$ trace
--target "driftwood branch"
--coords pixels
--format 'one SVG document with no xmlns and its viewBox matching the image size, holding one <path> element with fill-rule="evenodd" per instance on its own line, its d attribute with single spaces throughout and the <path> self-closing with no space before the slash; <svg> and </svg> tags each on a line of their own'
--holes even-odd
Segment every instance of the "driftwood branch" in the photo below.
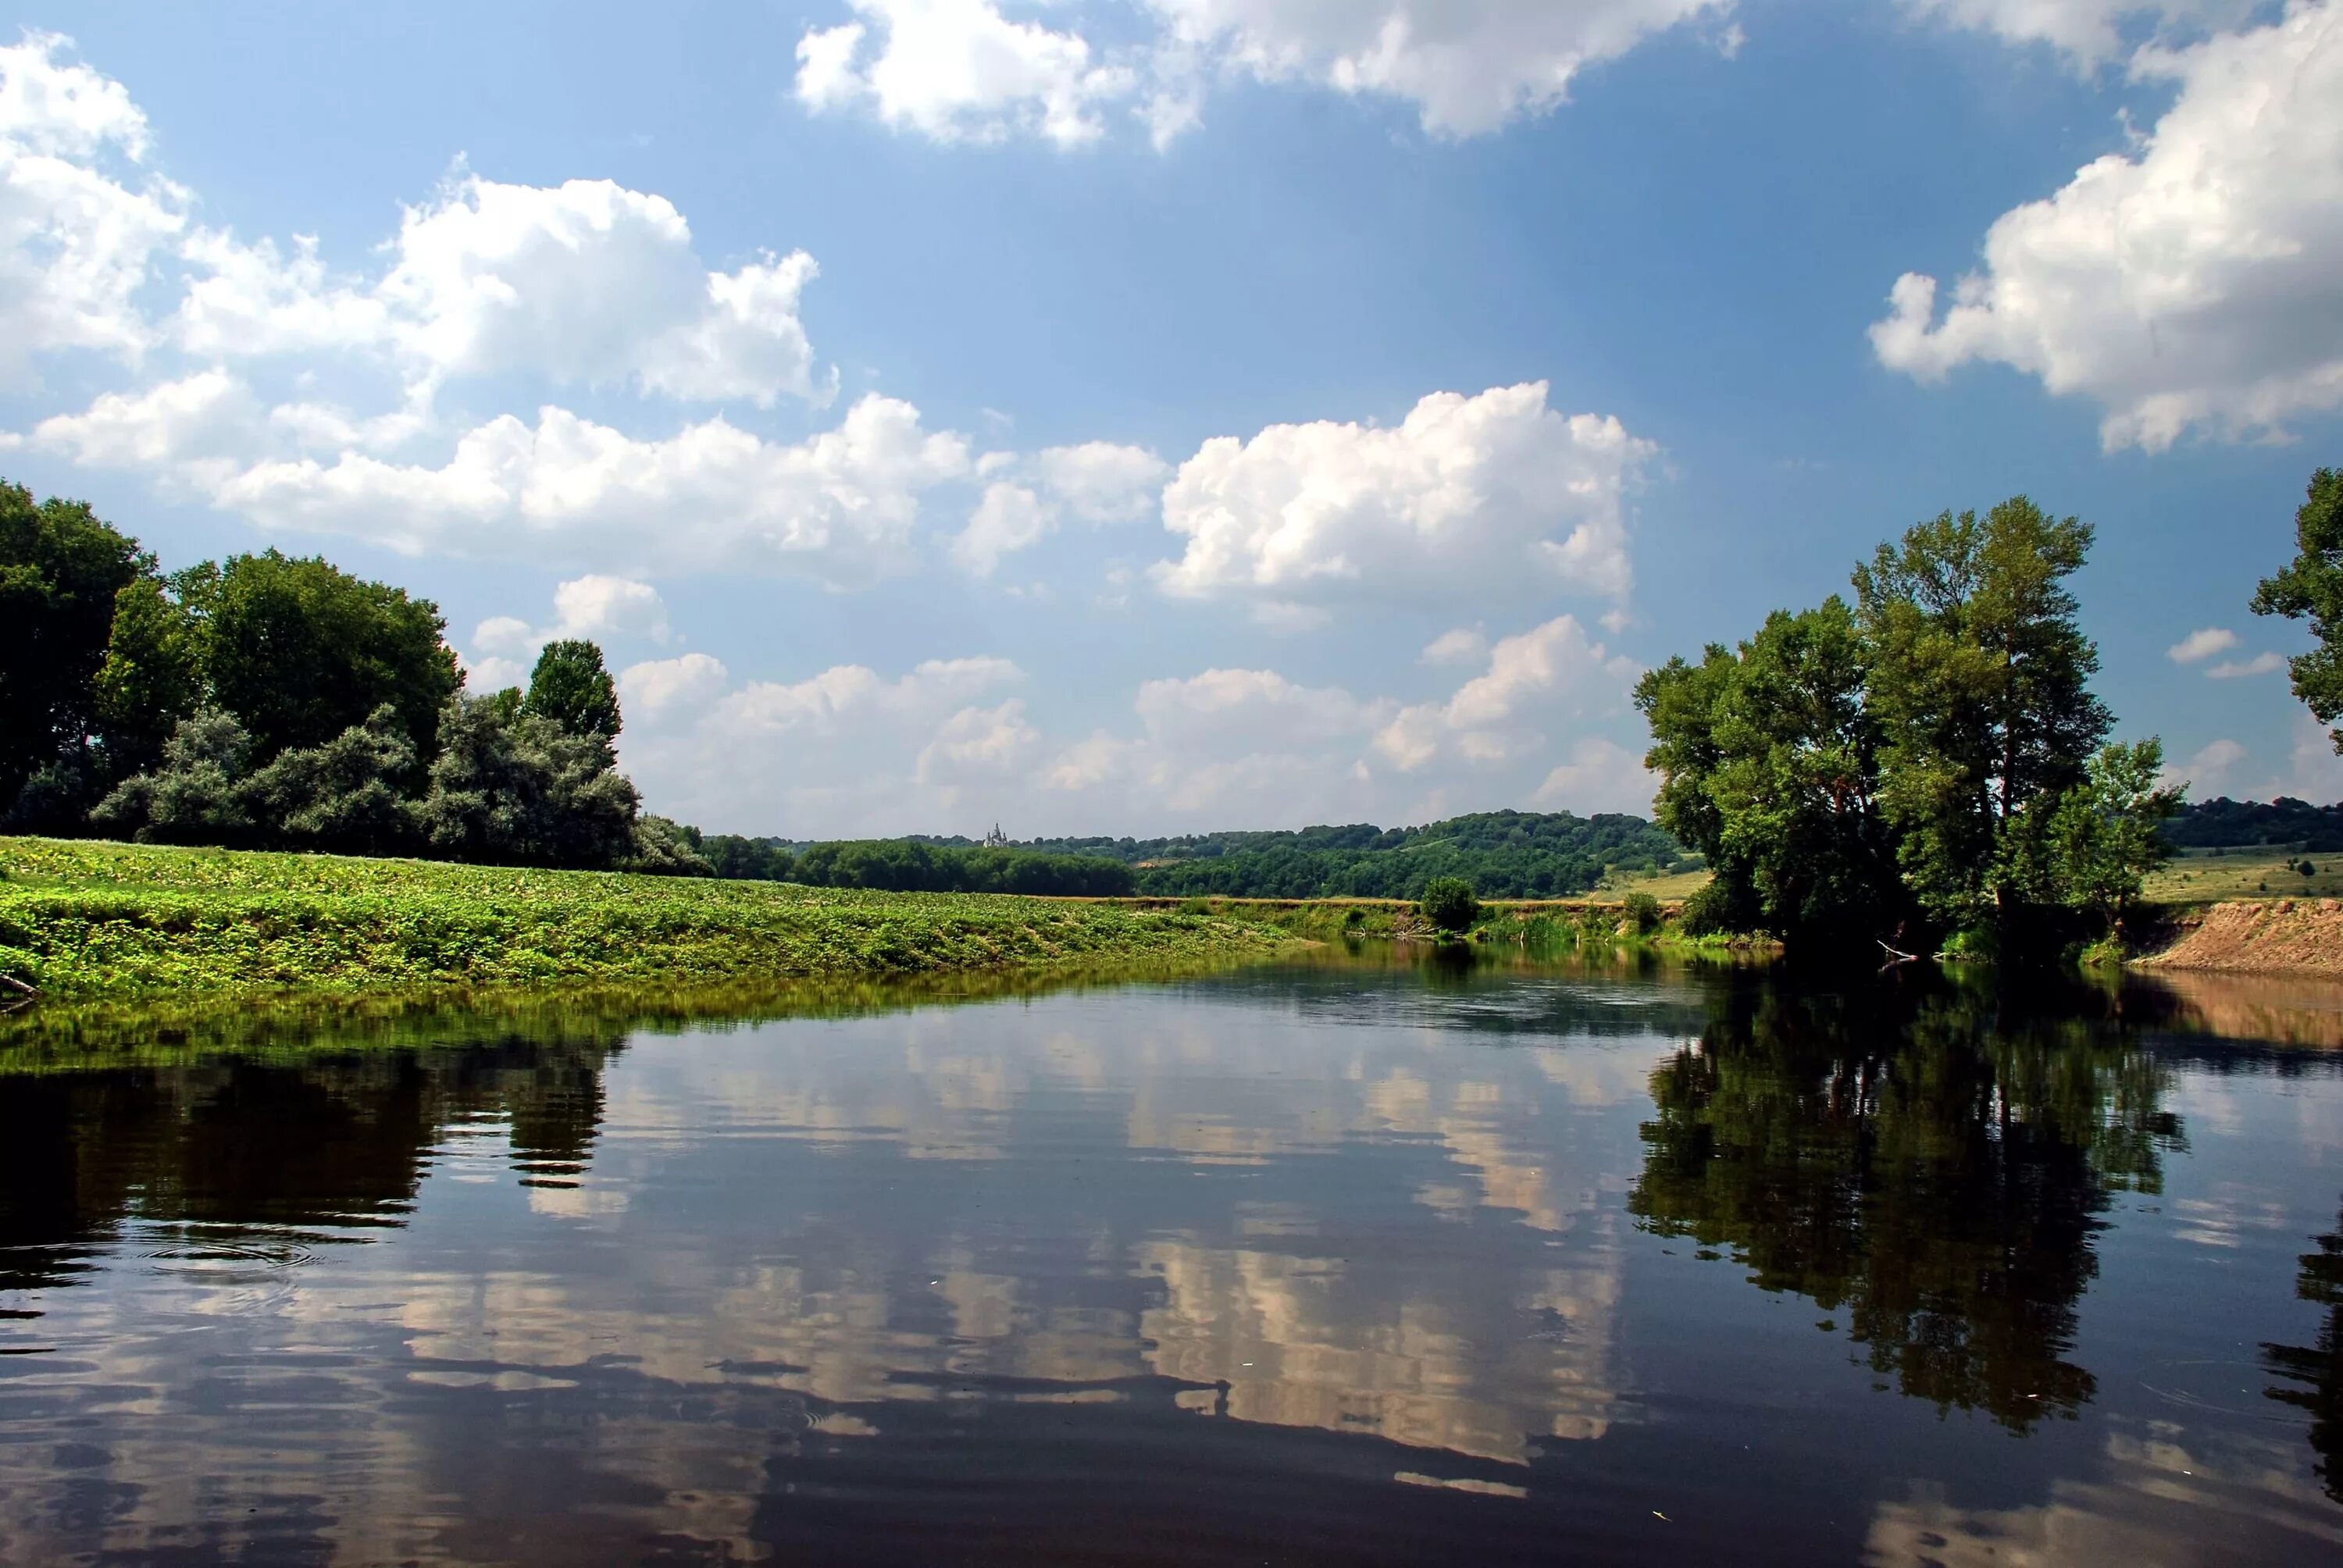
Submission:
<svg viewBox="0 0 2343 1568">
<path fill-rule="evenodd" d="M 38 989 L 5 971 L 0 971 L 0 985 L 25 997 L 37 997 L 40 993 Z"/>
</svg>

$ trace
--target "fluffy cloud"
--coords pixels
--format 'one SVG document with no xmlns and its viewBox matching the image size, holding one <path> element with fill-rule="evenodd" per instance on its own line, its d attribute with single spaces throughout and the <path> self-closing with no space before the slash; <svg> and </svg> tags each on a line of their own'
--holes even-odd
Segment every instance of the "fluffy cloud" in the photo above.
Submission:
<svg viewBox="0 0 2343 1568">
<path fill-rule="evenodd" d="M 618 679 L 628 722 L 620 758 L 655 806 L 714 829 L 822 837 L 910 831 L 913 823 L 947 820 L 966 781 L 999 780 L 1023 763 L 1035 739 L 1014 700 L 982 708 L 978 699 L 1024 678 L 1015 663 L 989 656 L 925 661 L 892 679 L 860 664 L 836 666 L 795 682 L 753 681 L 731 688 L 723 664 L 703 654 L 629 666 Z"/>
<path fill-rule="evenodd" d="M 989 454 L 978 470 L 991 478 L 967 526 L 951 546 L 954 558 L 977 575 L 990 575 L 1003 557 L 1036 544 L 1069 517 L 1095 525 L 1135 521 L 1148 515 L 1171 468 L 1150 451 L 1101 441 L 1047 449 L 1024 461 L 1007 454 Z"/>
<path fill-rule="evenodd" d="M 103 397 L 85 414 L 44 421 L 33 438 L 86 464 L 160 467 L 218 508 L 240 513 L 265 528 L 348 536 L 410 553 L 509 558 L 639 573 L 733 569 L 809 577 L 840 588 L 866 582 L 908 559 L 923 493 L 969 472 L 968 443 L 957 434 L 927 431 L 912 405 L 873 396 L 856 403 L 837 427 L 796 444 L 769 442 L 719 419 L 688 426 L 666 440 L 639 440 L 555 407 L 541 409 L 534 427 L 508 414 L 464 434 L 444 465 L 403 464 L 349 450 L 329 463 L 300 455 L 234 461 L 269 436 L 246 392 L 229 377 L 210 373 L 135 397 Z"/>
<path fill-rule="evenodd" d="M 1568 761 L 1553 769 L 1531 798 L 1531 804 L 1548 809 L 1569 809 L 1584 815 L 1608 811 L 1650 816 L 1658 779 L 1644 767 L 1640 754 L 1605 737 L 1589 737 L 1574 743 Z"/>
<path fill-rule="evenodd" d="M 2228 439 L 2279 434 L 2290 417 L 2343 407 L 2343 274 L 2332 263 L 2343 248 L 2343 3 L 2296 4 L 2277 24 L 2180 48 L 2143 47 L 2131 61 L 2135 79 L 2175 85 L 2177 99 L 2134 156 L 2108 155 L 2086 166 L 2056 196 L 2006 213 L 1986 236 L 1984 268 L 1962 279 L 1940 319 L 1934 277 L 1907 273 L 1894 286 L 1891 314 L 1870 329 L 1881 362 L 1929 382 L 1970 361 L 2000 362 L 2038 377 L 2053 394 L 2087 396 L 2104 407 L 2104 445 L 2163 450 L 2191 428 Z"/>
<path fill-rule="evenodd" d="M 2192 632 L 2167 650 L 2168 658 L 2177 663 L 2193 663 L 2237 647 L 2238 639 L 2235 632 L 2220 628 L 2205 628 Z"/>
<path fill-rule="evenodd" d="M 1631 660 L 1609 655 L 1574 617 L 1565 615 L 1518 636 L 1503 638 L 1488 650 L 1486 670 L 1465 682 L 1446 702 L 1413 706 L 1403 710 L 1375 736 L 1376 749 L 1402 772 L 1415 772 L 1451 754 L 1478 764 L 1509 761 L 1544 748 L 1544 724 L 1603 709 L 1616 710 L 1639 668 Z"/>
<path fill-rule="evenodd" d="M 815 380 L 812 350 L 798 317 L 799 297 L 818 268 L 802 251 L 713 273 L 699 261 L 685 218 L 667 199 L 595 179 L 541 188 L 463 176 L 406 213 L 381 277 L 334 278 L 307 239 L 284 253 L 270 240 L 246 246 L 219 232 L 195 236 L 185 257 L 196 270 L 170 328 L 189 353 L 243 356 L 356 349 L 384 354 L 427 383 L 450 377 L 531 372 L 565 384 L 620 385 L 690 400 L 746 399 L 764 407 L 783 394 L 825 402 L 835 383 Z"/>
<path fill-rule="evenodd" d="M 474 658 L 468 664 L 474 687 L 488 690 L 517 683 L 545 644 L 561 638 L 588 638 L 602 643 L 645 640 L 664 645 L 671 635 L 664 603 L 656 588 L 646 583 L 609 576 L 590 575 L 558 584 L 554 596 L 555 618 L 540 628 L 515 616 L 495 617 L 478 623 L 470 640 Z"/>
<path fill-rule="evenodd" d="M 1478 670 L 1442 700 L 1415 704 L 1294 679 L 1273 669 L 1223 668 L 1141 683 L 1124 719 L 1077 739 L 1053 732 L 1015 689 L 1028 678 L 1015 663 L 987 656 L 929 661 L 893 677 L 862 665 L 840 665 L 797 680 L 735 682 L 719 660 L 697 653 L 629 665 L 618 678 L 628 722 L 621 750 L 654 809 L 718 829 L 814 837 L 979 830 L 998 819 L 1017 832 L 1144 831 L 1340 821 L 1421 821 L 1456 811 L 1528 803 L 1582 811 L 1646 809 L 1652 786 L 1633 754 L 1604 729 L 1620 716 L 1634 666 L 1608 654 L 1567 617 L 1495 644 Z"/>
<path fill-rule="evenodd" d="M 1072 147 L 1105 136 L 1112 110 L 1145 126 L 1159 146 L 1195 124 L 1211 83 L 1232 75 L 1393 99 L 1413 106 L 1426 132 L 1463 137 L 1560 106 L 1582 69 L 1620 56 L 1648 37 L 1701 17 L 1725 18 L 1734 0 L 1369 0 L 1347 6 L 1319 0 L 1146 0 L 1120 6 L 1105 25 L 1116 44 L 1101 46 L 1072 25 L 1062 29 L 1006 16 L 997 0 L 850 0 L 858 20 L 806 31 L 798 46 L 797 98 L 815 113 L 862 108 L 890 126 L 944 141 L 993 142 L 1025 135 Z"/>
<path fill-rule="evenodd" d="M 2209 668 L 2206 672 L 2208 678 L 2222 679 L 2255 677 L 2273 673 L 2286 668 L 2287 660 L 2276 651 L 2266 651 L 2247 659 L 2224 661 Z"/>
<path fill-rule="evenodd" d="M 154 335 L 135 297 L 151 277 L 156 254 L 175 243 L 187 227 L 186 192 L 143 167 L 150 144 L 146 118 L 121 85 L 64 56 L 67 40 L 35 32 L 0 52 L 0 387 L 21 387 L 35 379 L 35 356 L 64 350 L 96 350 L 136 363 Z"/>
<path fill-rule="evenodd" d="M 1183 556 L 1153 568 L 1159 588 L 1176 598 L 1242 598 L 1272 604 L 1396 599 L 1483 602 L 1564 588 L 1624 598 L 1630 584 L 1624 497 L 1656 447 L 1628 434 L 1616 418 L 1550 410 L 1544 382 L 1463 396 L 1443 392 L 1423 397 L 1396 428 L 1328 422 L 1270 427 L 1251 439 L 1215 437 L 1182 465 L 1162 498 L 1166 528 L 1187 538 Z"/>
<path fill-rule="evenodd" d="M 866 106 L 886 124 L 945 141 L 998 141 L 1014 134 L 1039 136 L 1064 147 L 1095 140 L 1105 132 L 1099 108 L 1134 93 L 1139 80 L 1130 67 L 1103 64 L 1081 35 L 1006 18 L 992 0 L 851 0 L 862 21 L 806 32 L 798 47 L 797 96 L 814 112 Z"/>
<path fill-rule="evenodd" d="M 2216 30 L 2245 23 L 2258 7 L 2258 0 L 1903 0 L 1909 11 L 1946 24 L 1987 32 L 2016 44 L 2045 44 L 2066 55 L 2081 66 L 2091 69 L 2121 55 L 2127 34 Z"/>
<path fill-rule="evenodd" d="M 1151 0 L 1173 40 L 1222 66 L 1270 82 L 1300 81 L 1349 94 L 1389 96 L 1413 105 L 1428 132 L 1462 136 L 1493 131 L 1515 117 L 1549 112 L 1566 99 L 1573 79 L 1585 67 L 1621 56 L 1646 38 L 1703 16 L 1721 18 L 1732 10 L 1732 0 L 1364 0 L 1353 5 L 1330 5 L 1322 0 Z"/>
</svg>

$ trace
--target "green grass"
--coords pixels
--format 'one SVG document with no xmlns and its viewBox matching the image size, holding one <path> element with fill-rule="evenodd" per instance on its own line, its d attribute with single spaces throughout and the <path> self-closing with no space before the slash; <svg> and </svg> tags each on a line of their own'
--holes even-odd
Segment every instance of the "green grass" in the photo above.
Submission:
<svg viewBox="0 0 2343 1568">
<path fill-rule="evenodd" d="M 37 986 L 46 999 L 78 1001 L 299 990 L 345 992 L 391 987 L 526 988 L 585 984 L 620 986 L 1192 964 L 1269 955 L 1291 940 L 1283 932 L 1242 918 L 1011 896 L 901 894 L 607 873 L 545 871 L 419 861 L 164 848 L 88 841 L 0 838 L 0 970 Z"/>
<path fill-rule="evenodd" d="M 2264 899 L 2314 897 L 2343 897 L 2343 856 L 2258 849 L 2237 851 L 2177 856 L 2145 883 L 2145 898 L 2158 904 L 2181 905 Z M 2315 875 L 2305 878 L 2297 868 L 2306 858 L 2318 868 Z"/>
</svg>

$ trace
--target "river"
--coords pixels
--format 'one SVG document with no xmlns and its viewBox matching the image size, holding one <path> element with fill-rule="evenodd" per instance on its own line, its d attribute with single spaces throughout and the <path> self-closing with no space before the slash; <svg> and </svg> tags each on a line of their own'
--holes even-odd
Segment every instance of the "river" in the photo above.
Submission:
<svg viewBox="0 0 2343 1568">
<path fill-rule="evenodd" d="M 609 1562 L 1644 1562 L 2148 1564 L 2343 1560 L 2343 990 L 2257 981 L 2079 987 L 2017 1000 L 1920 972 L 1829 980 L 1765 970 L 1482 961 L 1374 950 L 1196 980 L 1078 987 L 962 1001 L 884 993 L 733 1017 L 617 1006 L 186 1030 L 79 1050 L 50 1040 L 0 1048 L 0 1561 L 559 1563 Z"/>
</svg>

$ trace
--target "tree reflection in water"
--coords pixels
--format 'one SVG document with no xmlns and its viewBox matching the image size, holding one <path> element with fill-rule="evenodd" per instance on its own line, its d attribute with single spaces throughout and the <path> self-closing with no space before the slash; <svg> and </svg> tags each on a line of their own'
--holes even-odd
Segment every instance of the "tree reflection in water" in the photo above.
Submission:
<svg viewBox="0 0 2343 1568">
<path fill-rule="evenodd" d="M 2318 1456 L 2317 1468 L 2330 1497 L 2343 1503 L 2343 1464 L 2338 1464 L 2338 1451 L 2343 1451 L 2343 1217 L 2338 1217 L 2337 1231 L 2315 1238 L 2318 1251 L 2300 1256 L 2296 1288 L 2298 1298 L 2327 1308 L 2327 1315 L 2314 1348 L 2266 1343 L 2261 1347 L 2265 1369 L 2288 1385 L 2267 1389 L 2268 1397 L 2310 1412 L 2308 1442 Z"/>
<path fill-rule="evenodd" d="M 1870 986 L 1852 994 L 1815 994 L 1777 985 L 1730 992 L 1699 1040 L 1664 1062 L 1650 1081 L 1656 1115 L 1641 1129 L 1647 1154 L 1628 1204 L 1645 1230 L 1731 1250 L 1763 1290 L 1801 1293 L 1845 1321 L 1876 1375 L 1939 1407 L 1982 1411 L 2016 1432 L 2055 1415 L 2071 1419 L 2096 1392 L 2091 1373 L 2070 1360 L 2079 1297 L 2097 1270 L 2092 1241 L 2112 1192 L 2160 1191 L 2162 1156 L 2185 1148 L 2177 1119 L 2158 1107 L 2167 1076 L 2133 1034 L 2097 1018 L 2000 1012 L 1989 998 Z"/>
</svg>

